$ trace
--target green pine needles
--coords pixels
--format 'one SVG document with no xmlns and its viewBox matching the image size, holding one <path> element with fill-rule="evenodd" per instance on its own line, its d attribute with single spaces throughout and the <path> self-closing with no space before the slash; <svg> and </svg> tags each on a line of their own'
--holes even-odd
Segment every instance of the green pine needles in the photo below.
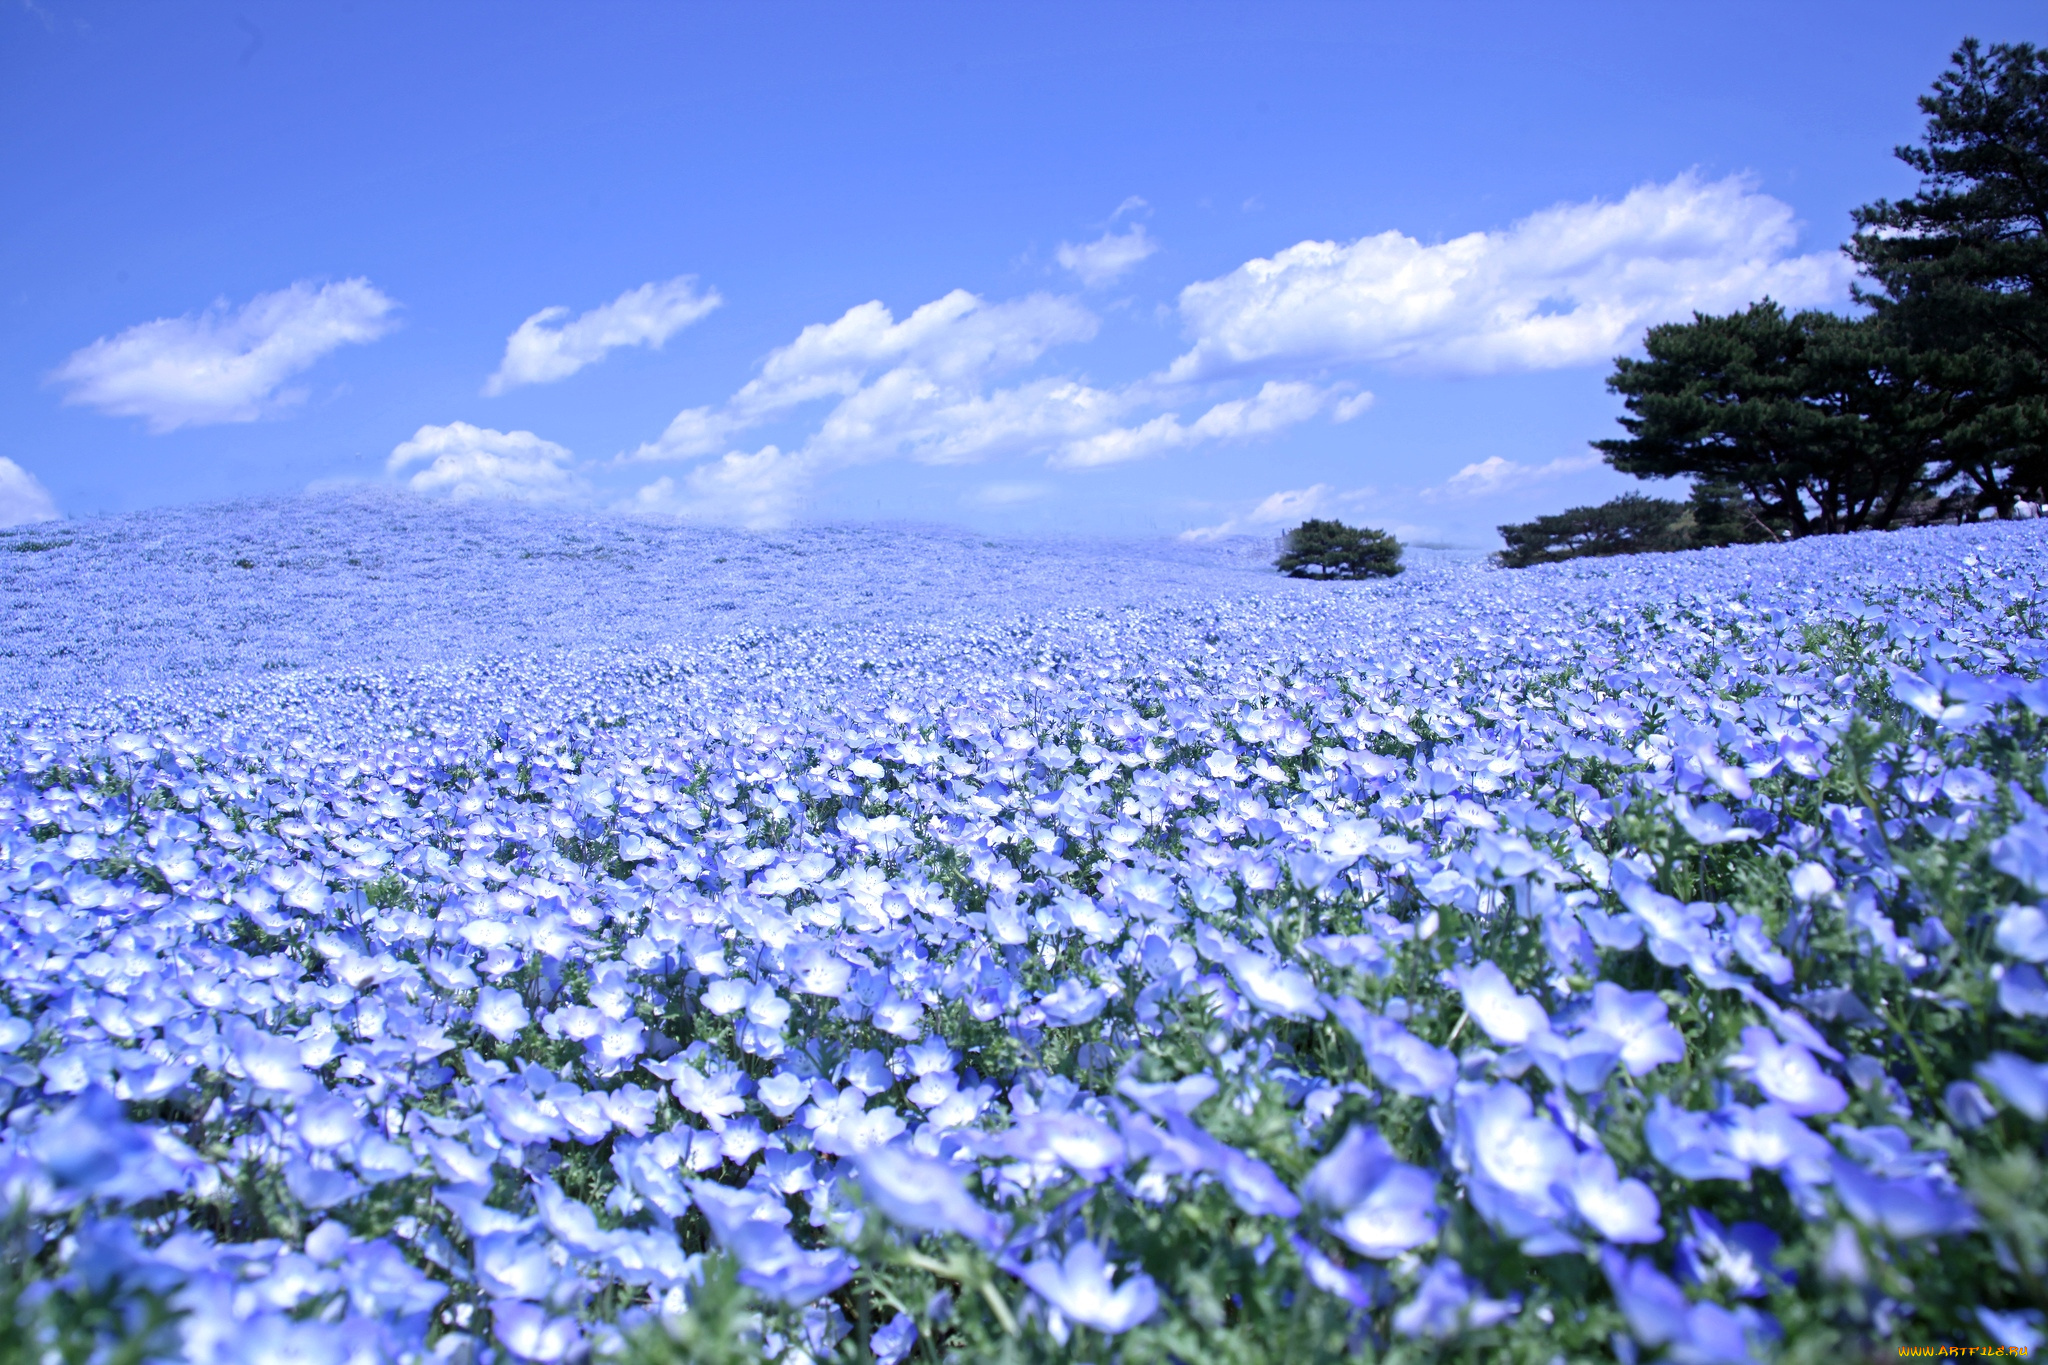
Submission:
<svg viewBox="0 0 2048 1365">
<path fill-rule="evenodd" d="M 1400 543 L 1392 534 L 1368 528 L 1355 528 L 1335 520 L 1308 520 L 1284 534 L 1275 566 L 1287 576 L 1301 578 L 1359 579 L 1394 576 L 1402 572 Z"/>
</svg>

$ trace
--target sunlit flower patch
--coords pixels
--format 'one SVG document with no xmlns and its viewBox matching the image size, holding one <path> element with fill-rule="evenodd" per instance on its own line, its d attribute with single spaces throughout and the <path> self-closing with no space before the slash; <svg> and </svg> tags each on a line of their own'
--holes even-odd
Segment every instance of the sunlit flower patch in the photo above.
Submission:
<svg viewBox="0 0 2048 1365">
<path fill-rule="evenodd" d="M 10 720 L 0 807 L 0 1089 L 11 1311 L 52 1349 L 129 1340 L 192 1362 L 411 1360 L 1330 1360 L 1458 1355 L 1732 1361 L 1867 1354 L 1881 1343 L 2039 1343 L 2048 1288 L 2048 814 L 2046 534 L 2028 525 L 1873 536 L 1505 574 L 1440 560 L 1388 585 L 1244 588 L 1150 607 L 1067 600 L 974 619 L 908 607 L 899 626 L 761 624 L 657 644 L 354 669 L 239 671 L 20 711 Z"/>
</svg>

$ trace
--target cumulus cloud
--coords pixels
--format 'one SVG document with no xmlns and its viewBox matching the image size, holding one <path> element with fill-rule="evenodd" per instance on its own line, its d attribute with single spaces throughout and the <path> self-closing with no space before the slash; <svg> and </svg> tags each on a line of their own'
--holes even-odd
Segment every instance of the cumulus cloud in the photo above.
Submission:
<svg viewBox="0 0 2048 1365">
<path fill-rule="evenodd" d="M 1371 404 L 1371 394 L 1351 394 L 1342 386 L 1325 387 L 1294 381 L 1268 381 L 1254 397 L 1216 403 L 1191 424 L 1183 425 L 1176 413 L 1161 414 L 1138 426 L 1114 428 L 1069 442 L 1052 457 L 1054 466 L 1074 468 L 1124 462 L 1198 444 L 1251 439 L 1271 435 L 1330 410 L 1338 421 L 1348 420 Z"/>
<path fill-rule="evenodd" d="M 815 453 L 847 463 L 903 455 L 936 463 L 972 459 L 1030 439 L 1033 432 L 1064 423 L 1059 408 L 1087 409 L 1095 400 L 1085 386 L 1035 385 L 1030 392 L 983 393 L 987 380 L 1030 364 L 1054 346 L 1092 339 L 1099 325 L 1093 315 L 1071 300 L 1041 294 L 993 305 L 958 289 L 898 320 L 878 301 L 855 306 L 834 322 L 806 326 L 794 342 L 770 354 L 759 374 L 722 405 L 685 409 L 656 441 L 644 444 L 625 458 L 635 461 L 685 458 L 717 452 L 736 436 L 816 401 L 838 400 L 811 444 Z"/>
<path fill-rule="evenodd" d="M 1522 464 L 1495 455 L 1482 461 L 1465 465 L 1442 484 L 1422 491 L 1425 498 L 1472 498 L 1496 495 L 1599 468 L 1604 464 L 1600 455 L 1589 453 L 1581 456 L 1560 457 L 1540 465 Z"/>
<path fill-rule="evenodd" d="M 530 316 L 509 336 L 501 365 L 483 386 L 485 396 L 494 396 L 521 385 L 554 382 L 600 360 L 614 348 L 637 345 L 659 348 L 676 332 L 704 317 L 723 302 L 716 289 L 699 289 L 693 276 L 684 276 L 661 283 L 647 283 L 567 321 L 570 311 L 565 305 L 547 308 Z"/>
<path fill-rule="evenodd" d="M 1376 490 L 1370 486 L 1341 492 L 1331 484 L 1317 483 L 1307 488 L 1274 492 L 1246 511 L 1214 526 L 1192 528 L 1181 533 L 1179 539 L 1191 541 L 1210 541 L 1228 536 L 1294 525 L 1311 518 L 1357 516 L 1377 500 Z"/>
<path fill-rule="evenodd" d="M 1057 347 L 1093 339 L 1099 325 L 1093 313 L 1070 298 L 1039 294 L 994 304 L 958 289 L 898 320 L 880 301 L 859 305 L 832 322 L 811 325 L 764 361 L 760 374 L 723 402 L 680 412 L 659 438 L 619 457 L 622 463 L 721 457 L 679 479 L 657 480 L 642 489 L 646 509 L 767 524 L 794 514 L 808 485 L 828 470 L 889 459 L 955 465 L 1015 454 L 1041 454 L 1057 467 L 1085 467 L 1136 459 L 1206 442 L 1253 440 L 1324 413 L 1343 420 L 1363 410 L 1371 398 L 1346 386 L 1270 381 L 1253 397 L 1215 402 L 1190 424 L 1162 408 L 1191 394 L 1146 380 L 1105 389 L 1069 376 L 1013 377 Z M 741 435 L 815 404 L 829 405 L 801 439 L 750 453 L 732 448 Z"/>
<path fill-rule="evenodd" d="M 256 297 L 237 311 L 222 300 L 201 314 L 144 322 L 75 352 L 48 378 L 66 387 L 65 403 L 87 405 L 115 415 L 141 417 L 159 434 L 184 426 L 253 421 L 303 398 L 304 390 L 283 390 L 282 384 L 340 346 L 374 340 L 390 330 L 395 303 L 363 278 L 316 286 L 308 281 Z"/>
<path fill-rule="evenodd" d="M 772 445 L 751 453 L 734 451 L 690 470 L 680 481 L 666 474 L 639 489 L 624 510 L 673 515 L 684 519 L 741 525 L 757 529 L 785 525 L 797 511 L 818 471 L 815 462 L 799 453 L 784 452 Z"/>
<path fill-rule="evenodd" d="M 1120 234 L 1112 229 L 1092 241 L 1080 244 L 1062 242 L 1055 253 L 1058 263 L 1079 278 L 1084 285 L 1095 288 L 1110 284 L 1158 250 L 1158 244 L 1140 223 L 1134 223 Z"/>
<path fill-rule="evenodd" d="M 49 493 L 35 477 L 10 459 L 0 456 L 0 528 L 10 528 L 33 523 L 58 519 L 61 515 Z"/>
<path fill-rule="evenodd" d="M 1171 380 L 1195 380 L 1249 367 L 1377 363 L 1436 373 L 1486 373 L 1600 363 L 1634 344 L 1644 326 L 1704 312 L 1727 311 L 1768 295 L 1795 307 L 1842 300 L 1853 267 L 1835 250 L 1799 256 L 1793 210 L 1740 176 L 1708 182 L 1689 172 L 1666 184 L 1639 186 L 1620 201 L 1555 205 L 1500 231 L 1476 232 L 1433 246 L 1393 231 L 1351 242 L 1307 241 L 1182 290 L 1178 308 L 1194 344 L 1166 373 Z"/>
<path fill-rule="evenodd" d="M 570 470 L 571 452 L 528 431 L 503 432 L 458 421 L 444 426 L 426 425 L 392 451 L 386 471 L 395 476 L 415 464 L 426 464 L 405 481 L 413 491 L 460 500 L 501 499 L 535 502 L 556 502 L 577 498 L 586 491 L 582 480 Z"/>
</svg>

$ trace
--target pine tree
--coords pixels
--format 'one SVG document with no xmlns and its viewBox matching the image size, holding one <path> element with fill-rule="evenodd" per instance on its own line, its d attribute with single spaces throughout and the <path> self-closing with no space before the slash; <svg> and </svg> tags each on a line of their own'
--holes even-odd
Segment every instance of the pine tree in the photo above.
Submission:
<svg viewBox="0 0 2048 1365">
<path fill-rule="evenodd" d="M 1281 572 L 1292 577 L 1355 579 L 1393 576 L 1402 572 L 1400 542 L 1391 534 L 1367 528 L 1353 528 L 1339 521 L 1310 519 L 1286 533 L 1282 539 L 1281 553 L 1274 563 Z"/>
</svg>

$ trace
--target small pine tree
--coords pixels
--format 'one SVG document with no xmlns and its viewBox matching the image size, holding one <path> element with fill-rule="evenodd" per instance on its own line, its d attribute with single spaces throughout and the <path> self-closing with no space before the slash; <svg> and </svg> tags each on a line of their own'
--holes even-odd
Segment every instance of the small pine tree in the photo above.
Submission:
<svg viewBox="0 0 2048 1365">
<path fill-rule="evenodd" d="M 1402 544 L 1391 534 L 1368 528 L 1354 528 L 1335 520 L 1308 520 L 1284 535 L 1275 565 L 1285 575 L 1301 578 L 1359 579 L 1394 576 L 1401 572 Z"/>
</svg>

